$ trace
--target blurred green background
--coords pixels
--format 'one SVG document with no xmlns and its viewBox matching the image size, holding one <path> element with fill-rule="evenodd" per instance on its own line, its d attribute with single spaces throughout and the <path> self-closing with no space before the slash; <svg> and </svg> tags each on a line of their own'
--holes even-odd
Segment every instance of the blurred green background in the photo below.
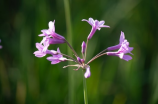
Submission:
<svg viewBox="0 0 158 104">
<path fill-rule="evenodd" d="M 97 0 L 70 0 L 70 6 L 72 26 L 72 44 L 77 53 L 80 54 L 82 41 L 85 41 L 92 27 L 87 23 L 80 20 L 87 19 L 90 17 L 100 20 L 105 20 L 105 24 L 110 26 L 112 28 L 102 28 L 99 32 L 98 29 L 93 37 L 89 42 L 87 58 L 88 60 L 107 47 L 115 45 L 119 43 L 119 37 L 122 30 L 125 34 L 126 39 L 130 42 L 130 46 L 134 47 L 133 54 L 133 59 L 128 62 L 125 61 L 113 56 L 104 56 L 99 58 L 91 63 L 90 62 L 91 70 L 91 77 L 87 79 L 87 87 L 89 104 L 158 104 L 158 0 Z M 43 29 L 48 29 L 48 22 L 55 20 L 56 32 L 67 38 L 67 30 L 65 16 L 64 0 L 0 0 L 0 38 L 2 42 L 0 43 L 3 47 L 0 51 L 0 104 L 70 104 L 69 93 L 73 92 L 73 104 L 83 104 L 84 102 L 83 95 L 82 70 L 72 72 L 73 76 L 73 86 L 69 86 L 69 78 L 68 69 L 61 68 L 68 63 L 66 61 L 52 66 L 46 59 L 47 56 L 42 58 L 38 58 L 34 56 L 33 52 L 37 50 L 35 46 L 35 42 L 39 42 L 43 39 L 37 36 L 42 32 L 39 32 Z M 62 53 L 67 53 L 67 44 L 61 44 L 59 45 L 53 45 L 48 48 L 56 50 L 59 46 Z M 71 87 L 73 91 L 70 91 L 69 87 Z"/>
</svg>

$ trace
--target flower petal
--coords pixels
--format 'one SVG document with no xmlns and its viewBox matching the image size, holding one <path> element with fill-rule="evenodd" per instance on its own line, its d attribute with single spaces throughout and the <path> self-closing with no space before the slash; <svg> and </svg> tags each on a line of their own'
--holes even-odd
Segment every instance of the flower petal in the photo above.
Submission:
<svg viewBox="0 0 158 104">
<path fill-rule="evenodd" d="M 131 60 L 133 58 L 129 55 L 123 55 L 122 59 L 123 59 L 127 61 Z"/>
<path fill-rule="evenodd" d="M 35 54 L 36 57 L 42 57 L 46 55 L 47 54 L 40 52 L 42 51 L 36 51 L 32 54 Z"/>
<path fill-rule="evenodd" d="M 89 18 L 89 23 L 93 25 L 94 27 L 95 23 L 94 21 L 93 18 Z"/>
<path fill-rule="evenodd" d="M 60 62 L 62 62 L 57 58 L 56 58 L 53 56 L 54 57 L 50 56 L 52 57 L 47 57 L 47 60 L 51 61 L 51 64 L 56 64 Z"/>
<path fill-rule="evenodd" d="M 121 45 L 122 42 L 124 42 L 125 36 L 124 37 L 124 32 L 121 31 L 120 40 L 119 40 Z"/>
<path fill-rule="evenodd" d="M 100 21 L 99 23 L 99 27 L 100 26 L 104 25 L 105 21 Z"/>
<path fill-rule="evenodd" d="M 44 46 L 39 43 L 36 43 L 36 48 L 39 50 L 43 50 L 44 47 L 42 47 Z"/>
<path fill-rule="evenodd" d="M 55 32 L 55 28 L 54 23 L 55 25 L 55 19 L 54 22 L 50 21 L 49 24 L 49 29 L 51 32 Z"/>
</svg>

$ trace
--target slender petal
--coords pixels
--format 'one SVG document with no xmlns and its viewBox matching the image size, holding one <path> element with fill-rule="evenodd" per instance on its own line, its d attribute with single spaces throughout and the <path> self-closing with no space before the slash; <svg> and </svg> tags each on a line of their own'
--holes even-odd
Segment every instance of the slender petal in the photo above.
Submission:
<svg viewBox="0 0 158 104">
<path fill-rule="evenodd" d="M 49 28 L 50 32 L 55 32 L 55 24 L 54 26 L 55 22 L 55 19 L 54 22 L 50 21 L 48 25 L 49 25 Z"/>
<path fill-rule="evenodd" d="M 122 44 L 122 41 L 123 43 L 125 39 L 124 32 L 121 31 L 120 40 L 119 39 L 120 43 L 118 44 Z"/>
</svg>

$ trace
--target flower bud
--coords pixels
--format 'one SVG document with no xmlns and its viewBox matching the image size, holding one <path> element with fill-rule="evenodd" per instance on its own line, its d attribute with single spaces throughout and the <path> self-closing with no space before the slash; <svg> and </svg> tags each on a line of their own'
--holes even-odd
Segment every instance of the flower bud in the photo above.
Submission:
<svg viewBox="0 0 158 104">
<path fill-rule="evenodd" d="M 82 47 L 82 51 L 81 51 L 84 55 L 86 47 L 86 44 L 83 40 L 81 47 Z"/>
<path fill-rule="evenodd" d="M 77 57 L 77 59 L 82 65 L 82 61 L 81 61 L 80 57 Z"/>
</svg>

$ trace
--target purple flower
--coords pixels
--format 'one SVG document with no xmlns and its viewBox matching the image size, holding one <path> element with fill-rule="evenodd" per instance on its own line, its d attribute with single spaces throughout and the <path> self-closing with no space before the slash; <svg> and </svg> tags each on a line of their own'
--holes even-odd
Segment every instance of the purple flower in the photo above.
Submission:
<svg viewBox="0 0 158 104">
<path fill-rule="evenodd" d="M 65 41 L 65 38 L 62 36 L 56 33 L 55 32 L 55 24 L 54 26 L 55 23 L 55 19 L 54 22 L 50 21 L 48 25 L 49 27 L 49 29 L 47 30 L 45 29 L 40 31 L 44 33 L 39 35 L 40 36 L 47 36 L 52 37 L 57 40 L 57 39 L 60 40 Z"/>
<path fill-rule="evenodd" d="M 47 48 L 44 52 L 44 48 L 45 48 L 42 44 L 38 43 L 36 43 L 36 48 L 39 50 L 34 52 L 34 53 L 36 57 L 43 57 L 47 54 L 53 54 L 51 55 L 57 54 L 57 52 L 53 50 L 47 50 Z"/>
<path fill-rule="evenodd" d="M 1 44 L 0 46 L 0 50 L 2 48 Z M 1 38 L 0 41 L 1 43 Z"/>
<path fill-rule="evenodd" d="M 107 27 L 110 28 L 110 26 L 104 25 L 105 21 L 103 21 L 93 20 L 93 18 L 89 18 L 89 20 L 84 19 L 81 21 L 87 21 L 92 27 L 91 31 L 88 37 L 88 40 L 90 40 L 94 34 L 97 29 L 99 30 L 103 27 Z"/>
<path fill-rule="evenodd" d="M 67 59 L 68 58 L 64 58 L 63 55 L 59 54 L 55 55 L 54 55 L 50 57 L 47 57 L 47 60 L 51 61 L 51 64 L 56 64 L 62 61 L 66 61 Z M 58 47 L 57 52 L 60 53 L 61 53 Z"/>
<path fill-rule="evenodd" d="M 127 40 L 123 40 L 125 41 L 121 44 L 121 46 L 117 52 L 105 52 L 108 54 L 106 55 L 117 56 L 124 60 L 128 61 L 132 59 L 133 58 L 129 55 L 124 55 L 128 53 L 133 54 L 131 52 L 133 49 L 133 47 L 129 47 L 129 42 Z"/>
<path fill-rule="evenodd" d="M 124 32 L 121 31 L 121 33 L 119 43 L 118 45 L 112 46 L 107 48 L 108 51 L 119 49 L 124 41 L 127 41 L 125 39 Z"/>
<path fill-rule="evenodd" d="M 83 40 L 81 47 L 82 47 L 82 51 L 81 51 L 84 55 L 86 47 L 86 44 Z"/>
<path fill-rule="evenodd" d="M 88 65 L 84 68 L 86 68 L 86 73 L 85 71 L 84 77 L 86 78 L 90 77 L 91 73 L 90 70 L 90 66 Z"/>
</svg>

